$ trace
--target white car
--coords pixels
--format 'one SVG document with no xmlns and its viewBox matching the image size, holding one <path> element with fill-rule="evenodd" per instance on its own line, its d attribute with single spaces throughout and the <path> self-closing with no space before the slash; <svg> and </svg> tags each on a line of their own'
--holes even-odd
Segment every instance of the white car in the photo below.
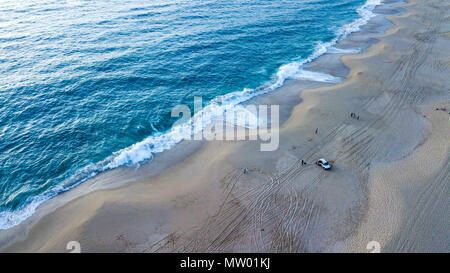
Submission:
<svg viewBox="0 0 450 273">
<path fill-rule="evenodd" d="M 316 163 L 317 165 L 321 167 L 325 170 L 330 170 L 332 166 L 323 158 L 319 159 Z"/>
</svg>

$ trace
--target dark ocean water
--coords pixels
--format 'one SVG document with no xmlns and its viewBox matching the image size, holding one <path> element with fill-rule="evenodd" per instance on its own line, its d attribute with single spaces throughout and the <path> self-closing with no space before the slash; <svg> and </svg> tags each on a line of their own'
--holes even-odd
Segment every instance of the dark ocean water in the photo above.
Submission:
<svg viewBox="0 0 450 273">
<path fill-rule="evenodd" d="M 211 105 L 209 115 L 220 114 L 224 107 L 231 107 L 252 97 L 272 90 L 282 85 L 286 79 L 298 77 L 324 81 L 337 80 L 330 75 L 302 71 L 302 65 L 321 55 L 340 38 L 357 29 L 372 16 L 371 9 L 380 1 L 350 0 L 268 0 L 248 1 L 240 0 L 218 1 L 149 1 L 125 0 L 67 1 L 45 0 L 39 1 L 7 0 L 0 2 L 0 153 L 0 229 L 5 229 L 15 225 L 32 214 L 38 205 L 59 193 L 75 186 L 100 172 L 123 165 L 132 165 L 151 159 L 152 154 L 169 149 L 179 141 L 182 128 L 174 129 L 170 127 L 176 120 L 170 116 L 172 107 L 179 104 L 193 105 L 193 96 L 201 96 L 205 105 Z"/>
</svg>

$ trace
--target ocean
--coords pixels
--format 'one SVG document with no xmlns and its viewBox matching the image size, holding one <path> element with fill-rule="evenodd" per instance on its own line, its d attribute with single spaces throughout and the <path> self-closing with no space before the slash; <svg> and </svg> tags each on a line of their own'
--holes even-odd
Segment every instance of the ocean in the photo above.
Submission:
<svg viewBox="0 0 450 273">
<path fill-rule="evenodd" d="M 32 215 L 39 205 L 60 193 L 71 189 L 102 172 L 122 166 L 137 165 L 150 160 L 155 153 L 160 153 L 171 148 L 182 140 L 188 126 L 171 127 L 177 119 L 170 116 L 173 106 L 184 104 L 193 109 L 194 97 L 202 97 L 205 107 L 203 113 L 212 119 L 228 109 L 259 95 L 275 90 L 284 84 L 287 79 L 298 78 L 328 82 L 340 81 L 331 75 L 304 70 L 303 66 L 328 51 L 336 50 L 333 45 L 350 33 L 356 31 L 374 15 L 372 10 L 381 0 L 267 0 L 189 1 L 175 0 L 149 1 L 127 0 L 64 1 L 56 0 L 29 1 L 21 0 L 5 0 L 0 2 L 0 146 L 0 229 L 11 228 Z"/>
</svg>

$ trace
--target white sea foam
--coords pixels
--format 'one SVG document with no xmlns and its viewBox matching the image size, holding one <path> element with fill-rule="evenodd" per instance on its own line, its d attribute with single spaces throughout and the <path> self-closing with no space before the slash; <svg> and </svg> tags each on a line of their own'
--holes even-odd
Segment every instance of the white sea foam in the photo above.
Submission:
<svg viewBox="0 0 450 273">
<path fill-rule="evenodd" d="M 104 171 L 127 165 L 136 165 L 152 158 L 154 153 L 160 153 L 171 148 L 191 134 L 197 133 L 203 128 L 200 126 L 192 126 L 200 121 L 205 125 L 209 124 L 213 121 L 222 117 L 224 112 L 232 109 L 239 104 L 259 95 L 270 92 L 282 86 L 287 79 L 309 75 L 319 81 L 327 80 L 333 80 L 333 76 L 322 73 L 302 70 L 304 64 L 309 63 L 325 53 L 341 39 L 353 32 L 357 31 L 374 16 L 373 9 L 382 2 L 379 0 L 368 0 L 364 5 L 357 10 L 360 18 L 338 29 L 336 33 L 336 38 L 329 42 L 325 43 L 318 43 L 312 55 L 305 59 L 298 61 L 291 62 L 280 67 L 273 82 L 263 87 L 255 89 L 245 89 L 241 91 L 231 93 L 218 97 L 210 102 L 203 110 L 195 114 L 193 118 L 186 124 L 176 126 L 164 133 L 158 132 L 131 146 L 115 153 L 111 156 L 103 161 L 95 165 L 91 165 L 81 170 L 65 184 L 63 184 L 58 188 L 34 197 L 23 207 L 17 210 L 0 212 L 0 229 L 8 229 L 18 224 L 32 215 L 40 204 L 60 193 L 71 189 L 90 178 L 91 178 Z"/>
<path fill-rule="evenodd" d="M 353 54 L 358 53 L 361 51 L 358 49 L 343 49 L 334 47 L 330 47 L 327 53 L 342 54 Z"/>
<path fill-rule="evenodd" d="M 341 79 L 339 77 L 335 77 L 331 75 L 326 73 L 301 69 L 298 73 L 293 76 L 293 78 L 303 80 L 307 80 L 321 82 L 336 83 L 340 82 Z"/>
</svg>

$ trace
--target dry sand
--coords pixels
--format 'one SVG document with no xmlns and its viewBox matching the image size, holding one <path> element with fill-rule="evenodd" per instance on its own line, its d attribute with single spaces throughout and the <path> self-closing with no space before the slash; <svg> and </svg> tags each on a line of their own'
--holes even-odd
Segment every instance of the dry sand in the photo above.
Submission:
<svg viewBox="0 0 450 273">
<path fill-rule="evenodd" d="M 83 252 L 336 252 L 367 252 L 368 241 L 379 241 L 382 252 L 449 252 L 449 217 L 450 73 L 450 8 L 448 2 L 436 0 L 411 0 L 403 6 L 404 12 L 387 18 L 394 24 L 383 35 L 374 31 L 377 42 L 366 33 L 355 34 L 341 45 L 372 44 L 364 53 L 342 56 L 342 61 L 350 70 L 345 83 L 300 91 L 297 107 L 285 107 L 290 114 L 280 130 L 280 148 L 273 152 L 261 152 L 258 142 L 212 141 L 194 149 L 196 153 L 159 173 L 146 174 L 147 165 L 134 172 L 137 182 L 113 189 L 101 189 L 82 195 L 67 203 L 62 196 L 46 214 L 42 207 L 33 219 L 9 230 L 0 232 L 0 247 L 7 252 L 65 252 L 68 241 L 79 241 Z M 281 101 L 281 94 L 298 94 L 302 87 L 294 80 L 260 101 Z M 328 173 L 311 164 L 320 157 L 325 157 L 333 163 L 334 169 Z M 331 55 L 326 55 L 309 67 L 320 69 L 326 66 Z M 379 11 L 388 14 L 399 10 L 386 8 Z M 359 120 L 349 118 L 352 111 L 360 116 Z M 246 175 L 241 172 L 244 166 L 250 170 Z M 307 167 L 300 164 L 302 159 L 308 162 Z M 434 110 L 445 106 L 448 111 Z"/>
</svg>

